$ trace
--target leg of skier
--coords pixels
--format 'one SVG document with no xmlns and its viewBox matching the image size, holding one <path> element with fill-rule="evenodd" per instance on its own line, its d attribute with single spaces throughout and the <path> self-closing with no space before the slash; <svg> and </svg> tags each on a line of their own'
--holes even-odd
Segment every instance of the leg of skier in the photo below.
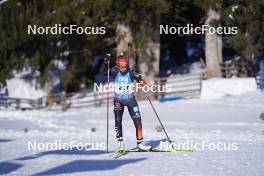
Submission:
<svg viewBox="0 0 264 176">
<path fill-rule="evenodd" d="M 120 102 L 115 100 L 114 102 L 114 106 L 115 122 L 116 138 L 117 138 L 118 144 L 119 145 L 118 150 L 124 150 L 123 136 L 122 129 L 122 118 L 124 110 L 124 105 Z"/>
<path fill-rule="evenodd" d="M 144 150 L 150 150 L 151 148 L 151 146 L 144 144 L 143 141 L 142 128 L 141 117 L 138 105 L 136 100 L 134 96 L 129 103 L 129 105 L 127 105 L 129 113 L 134 123 L 136 129 L 137 145 L 139 149 Z"/>
</svg>

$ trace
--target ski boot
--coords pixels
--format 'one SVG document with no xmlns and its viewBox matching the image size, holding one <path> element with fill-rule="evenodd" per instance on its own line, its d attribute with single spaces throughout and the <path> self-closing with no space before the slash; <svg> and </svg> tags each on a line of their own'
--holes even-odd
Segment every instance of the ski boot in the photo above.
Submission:
<svg viewBox="0 0 264 176">
<path fill-rule="evenodd" d="M 117 151 L 121 152 L 124 151 L 124 146 L 123 137 L 120 137 L 117 139 L 118 143 L 118 147 Z"/>
<path fill-rule="evenodd" d="M 152 150 L 151 149 L 152 147 L 150 145 L 144 144 L 142 140 L 138 140 L 137 143 L 137 147 L 138 145 L 139 150 L 146 151 Z"/>
</svg>

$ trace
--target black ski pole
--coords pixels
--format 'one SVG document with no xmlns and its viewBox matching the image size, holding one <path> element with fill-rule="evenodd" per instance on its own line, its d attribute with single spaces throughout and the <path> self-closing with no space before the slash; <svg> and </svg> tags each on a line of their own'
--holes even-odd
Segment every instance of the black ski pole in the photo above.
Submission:
<svg viewBox="0 0 264 176">
<path fill-rule="evenodd" d="M 148 100 L 157 118 L 159 122 L 162 127 L 165 134 L 168 140 L 171 145 L 172 148 L 174 149 L 174 148 L 170 139 L 161 121 L 158 114 L 157 113 L 149 97 L 145 91 L 144 92 L 144 93 Z"/>
<path fill-rule="evenodd" d="M 107 61 L 107 67 L 108 71 L 107 76 L 107 84 L 108 88 L 107 93 L 107 140 L 106 144 L 107 148 L 107 153 L 109 152 L 108 148 L 109 144 L 109 92 L 110 88 L 109 90 L 110 75 L 110 54 L 108 54 L 106 55 L 107 59 L 106 57 Z"/>
<path fill-rule="evenodd" d="M 130 59 L 130 55 L 132 47 L 132 43 L 128 43 L 128 59 Z"/>
</svg>

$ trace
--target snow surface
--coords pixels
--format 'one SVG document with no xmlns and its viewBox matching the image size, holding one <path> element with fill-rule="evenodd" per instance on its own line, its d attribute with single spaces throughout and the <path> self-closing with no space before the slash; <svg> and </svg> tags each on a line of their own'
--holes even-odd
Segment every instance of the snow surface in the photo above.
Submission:
<svg viewBox="0 0 264 176">
<path fill-rule="evenodd" d="M 201 99 L 211 99 L 220 98 L 226 96 L 236 95 L 240 95 L 244 93 L 249 92 L 256 91 L 257 89 L 257 84 L 255 78 L 213 78 L 211 79 L 210 79 L 202 81 L 202 88 L 201 95 Z"/>
<path fill-rule="evenodd" d="M 0 174 L 17 175 L 102 175 L 128 176 L 149 175 L 169 176 L 180 175 L 237 175 L 262 176 L 264 172 L 264 122 L 260 120 L 259 114 L 264 111 L 264 94 L 256 91 L 237 96 L 229 96 L 214 100 L 183 100 L 165 103 L 153 102 L 170 137 L 176 144 L 190 140 L 197 142 L 209 141 L 213 143 L 238 143 L 238 149 L 234 151 L 220 151 L 206 149 L 189 153 L 130 153 L 118 159 L 113 159 L 114 151 L 117 146 L 115 141 L 114 120 L 112 111 L 110 115 L 109 154 L 102 150 L 65 150 L 61 149 L 41 151 L 28 150 L 28 141 L 34 141 L 47 143 L 59 140 L 65 143 L 72 141 L 77 141 L 81 143 L 106 143 L 106 107 L 94 107 L 83 109 L 71 109 L 65 112 L 47 110 L 35 111 L 0 111 Z M 144 139 L 153 146 L 158 147 L 160 141 L 166 141 L 164 133 L 156 131 L 159 124 L 147 100 L 139 102 L 142 118 Z M 132 121 L 126 110 L 123 119 L 123 126 L 126 148 L 132 148 L 136 147 L 135 130 Z"/>
<path fill-rule="evenodd" d="M 37 84 L 36 79 L 32 80 L 31 82 L 27 82 L 26 80 L 19 78 L 13 78 L 11 79 L 6 81 L 7 83 L 8 93 L 10 98 L 30 99 L 37 99 L 42 97 L 47 96 L 47 91 L 46 91 L 43 89 L 37 89 Z"/>
<path fill-rule="evenodd" d="M 40 72 L 32 69 L 32 68 L 28 66 L 24 66 L 21 70 L 13 70 L 13 78 L 6 81 L 8 92 L 8 97 L 12 98 L 25 99 L 37 99 L 46 96 L 48 91 L 44 89 L 38 88 L 40 87 L 37 82 L 37 78 L 40 76 Z M 31 105 L 27 105 L 25 106 L 29 106 Z"/>
</svg>

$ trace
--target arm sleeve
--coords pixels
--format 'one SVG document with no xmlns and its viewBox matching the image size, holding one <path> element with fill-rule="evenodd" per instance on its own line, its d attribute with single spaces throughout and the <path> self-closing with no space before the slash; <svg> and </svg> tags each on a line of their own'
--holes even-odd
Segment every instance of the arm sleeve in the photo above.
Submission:
<svg viewBox="0 0 264 176">
<path fill-rule="evenodd" d="M 118 68 L 115 66 L 114 66 L 110 68 L 110 76 L 114 78 L 117 76 L 118 72 Z M 105 76 L 107 76 L 108 72 L 107 64 L 103 64 L 103 65 L 100 70 L 100 74 L 101 73 Z"/>
<path fill-rule="evenodd" d="M 136 70 L 131 69 L 130 72 L 131 77 L 138 82 L 142 81 L 143 80 L 141 75 L 135 71 Z"/>
<path fill-rule="evenodd" d="M 112 76 L 115 80 L 115 78 L 117 75 L 119 71 L 120 70 L 116 67 L 118 66 L 115 66 L 111 68 L 110 71 L 110 76 Z"/>
</svg>

